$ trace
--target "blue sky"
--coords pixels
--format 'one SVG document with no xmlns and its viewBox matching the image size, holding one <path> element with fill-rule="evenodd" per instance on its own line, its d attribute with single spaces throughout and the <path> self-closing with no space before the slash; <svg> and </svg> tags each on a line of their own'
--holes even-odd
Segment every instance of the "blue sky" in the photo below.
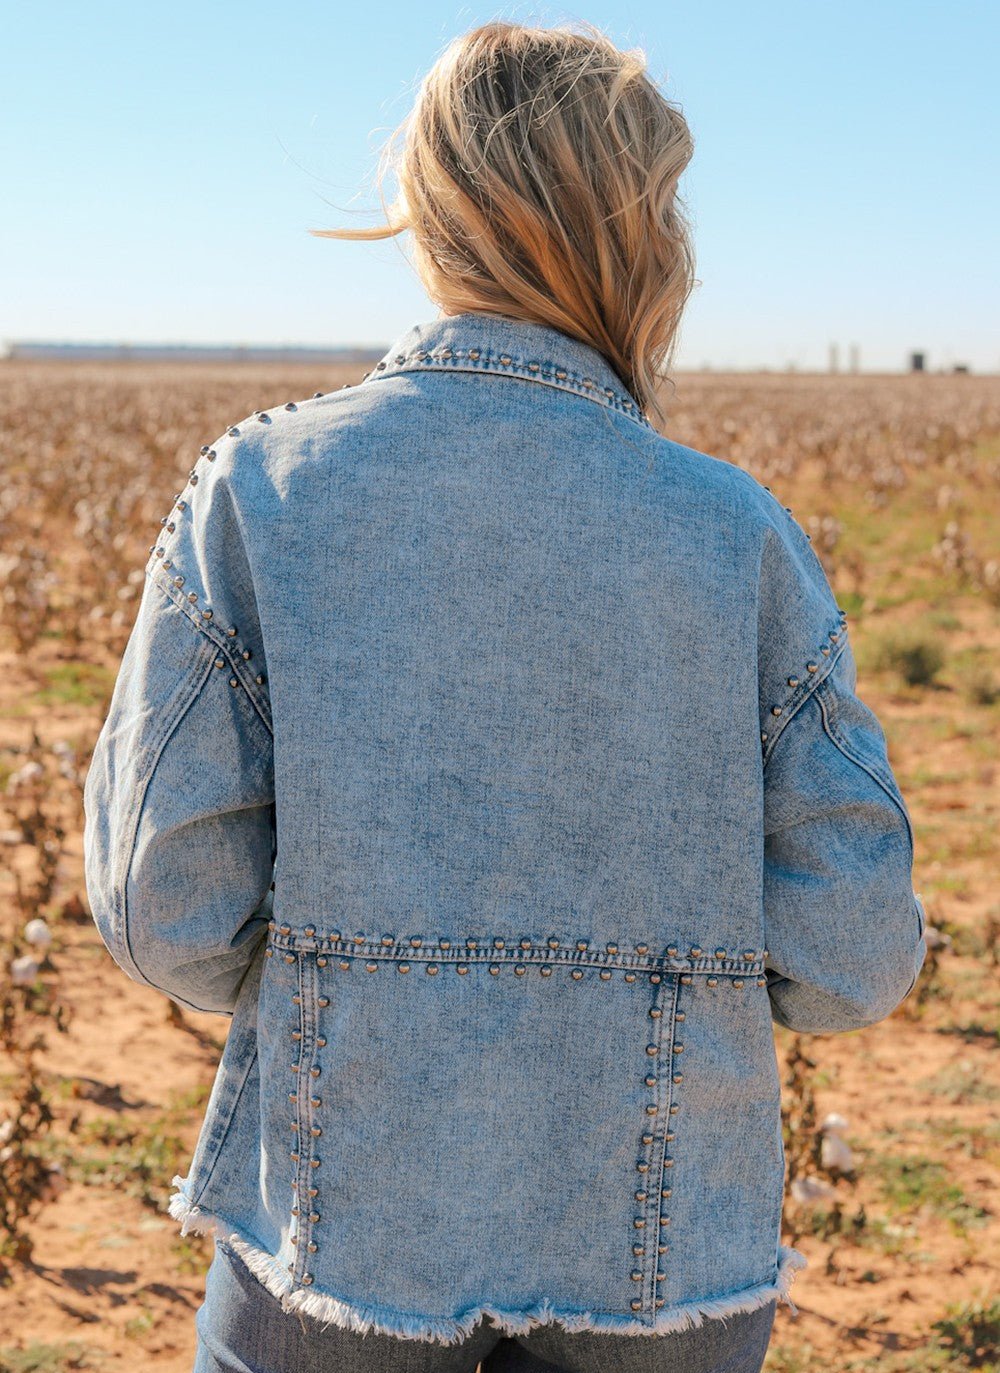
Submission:
<svg viewBox="0 0 1000 1373">
<path fill-rule="evenodd" d="M 682 104 L 697 150 L 680 186 L 694 219 L 698 279 L 682 327 L 677 366 L 826 368 L 829 343 L 860 345 L 862 369 L 903 370 L 910 350 L 924 349 L 931 370 L 964 361 L 978 371 L 1000 371 L 1000 174 L 1000 104 L 995 96 L 1000 4 L 846 0 L 761 4 L 632 0 L 627 8 L 599 0 L 582 9 L 382 0 L 372 5 L 158 3 L 100 3 L 3 3 L 6 54 L 0 146 L 4 209 L 0 216 L 0 339 L 273 343 L 389 343 L 411 323 L 436 313 L 408 262 L 406 238 L 360 244 L 314 238 L 309 227 L 375 223 L 380 209 L 375 173 L 382 143 L 408 112 L 421 77 L 452 37 L 494 16 L 542 25 L 580 18 L 598 24 L 621 47 L 641 47 L 666 96 Z"/>
</svg>

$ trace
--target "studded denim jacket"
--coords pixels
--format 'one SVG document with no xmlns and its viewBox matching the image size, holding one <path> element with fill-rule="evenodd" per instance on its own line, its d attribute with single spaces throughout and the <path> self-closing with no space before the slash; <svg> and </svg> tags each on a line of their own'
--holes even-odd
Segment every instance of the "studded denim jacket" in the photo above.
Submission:
<svg viewBox="0 0 1000 1373">
<path fill-rule="evenodd" d="M 925 956 L 923 911 L 911 884 L 913 834 L 877 719 L 858 696 L 849 629 L 806 533 L 770 491 L 737 466 L 660 436 L 603 354 L 549 326 L 470 312 L 410 326 L 360 383 L 249 414 L 204 447 L 150 547 L 142 597 L 85 784 L 85 867 L 92 914 L 112 957 L 128 975 L 186 1006 L 232 1017 L 190 1171 L 175 1178 L 170 1212 L 184 1227 L 224 1238 L 283 1306 L 347 1328 L 452 1344 L 486 1317 L 510 1332 L 553 1321 L 568 1329 L 657 1336 L 788 1296 L 802 1253 L 779 1242 L 785 1165 L 773 1023 L 819 1034 L 857 1030 L 887 1017 L 912 989 Z"/>
</svg>

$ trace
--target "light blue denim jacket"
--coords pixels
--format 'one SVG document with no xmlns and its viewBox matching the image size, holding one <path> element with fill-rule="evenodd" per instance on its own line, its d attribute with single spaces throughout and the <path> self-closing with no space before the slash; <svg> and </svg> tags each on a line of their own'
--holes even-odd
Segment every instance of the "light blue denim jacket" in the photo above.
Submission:
<svg viewBox="0 0 1000 1373">
<path fill-rule="evenodd" d="M 876 716 L 858 697 L 848 625 L 808 538 L 787 508 L 741 468 L 660 436 L 598 351 L 547 326 L 470 312 L 412 325 L 361 383 L 242 417 L 201 453 L 149 550 L 143 595 L 85 785 L 85 876 L 94 918 L 112 957 L 128 975 L 189 1007 L 233 1016 L 195 1154 L 169 1205 L 184 1228 L 225 1237 L 282 1305 L 343 1327 L 453 1343 L 485 1316 L 509 1332 L 552 1321 L 571 1329 L 654 1336 L 781 1299 L 805 1256 L 780 1242 L 784 1161 L 773 1023 L 816 1034 L 855 1030 L 886 1018 L 911 990 L 925 957 L 923 909 L 912 888 L 913 833 Z"/>
</svg>

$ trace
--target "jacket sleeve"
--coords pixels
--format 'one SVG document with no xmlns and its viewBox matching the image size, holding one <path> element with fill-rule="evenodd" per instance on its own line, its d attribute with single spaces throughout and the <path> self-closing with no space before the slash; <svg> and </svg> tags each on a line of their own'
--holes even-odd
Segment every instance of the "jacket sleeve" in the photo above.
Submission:
<svg viewBox="0 0 1000 1373">
<path fill-rule="evenodd" d="M 271 911 L 276 838 L 272 736 L 256 614 L 251 603 L 228 480 L 203 463 L 194 470 L 203 487 L 179 495 L 158 544 L 151 546 L 140 603 L 84 784 L 84 855 L 86 888 L 94 921 L 115 962 L 136 982 L 155 987 L 188 1008 L 231 1015 L 240 984 L 264 938 Z"/>
<path fill-rule="evenodd" d="M 760 628 L 761 735 L 764 761 L 763 885 L 767 981 L 774 1021 L 798 1032 L 829 1033 L 858 1029 L 887 1018 L 913 989 L 926 954 L 924 910 L 912 887 L 913 835 L 910 817 L 888 759 L 886 738 L 875 714 L 857 695 L 857 669 L 844 616 L 803 530 L 791 519 L 773 529 L 764 558 Z"/>
</svg>

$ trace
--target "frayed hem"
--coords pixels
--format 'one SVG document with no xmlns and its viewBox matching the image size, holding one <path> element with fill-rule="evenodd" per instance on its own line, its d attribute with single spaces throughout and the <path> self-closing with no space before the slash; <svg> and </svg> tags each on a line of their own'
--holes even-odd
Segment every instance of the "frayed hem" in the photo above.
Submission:
<svg viewBox="0 0 1000 1373">
<path fill-rule="evenodd" d="M 379 1305 L 350 1304 L 330 1294 L 306 1290 L 293 1281 L 284 1265 L 223 1218 L 194 1205 L 182 1191 L 186 1178 L 174 1177 L 171 1183 L 178 1189 L 168 1202 L 169 1215 L 181 1222 L 181 1236 L 191 1232 L 210 1235 L 234 1251 L 254 1276 L 279 1300 L 283 1311 L 303 1314 L 326 1328 L 331 1325 L 360 1334 L 372 1332 L 408 1339 L 452 1345 L 462 1342 L 487 1318 L 504 1334 L 526 1334 L 538 1325 L 556 1324 L 571 1332 L 639 1336 L 654 1336 L 696 1328 L 707 1319 L 720 1319 L 755 1310 L 773 1301 L 787 1304 L 795 1316 L 799 1313 L 788 1292 L 796 1271 L 809 1265 L 805 1255 L 790 1246 L 778 1246 L 776 1279 L 724 1297 L 688 1302 L 657 1313 L 651 1322 L 603 1313 L 561 1311 L 546 1300 L 526 1310 L 512 1311 L 483 1304 L 455 1318 L 420 1316 Z"/>
</svg>

